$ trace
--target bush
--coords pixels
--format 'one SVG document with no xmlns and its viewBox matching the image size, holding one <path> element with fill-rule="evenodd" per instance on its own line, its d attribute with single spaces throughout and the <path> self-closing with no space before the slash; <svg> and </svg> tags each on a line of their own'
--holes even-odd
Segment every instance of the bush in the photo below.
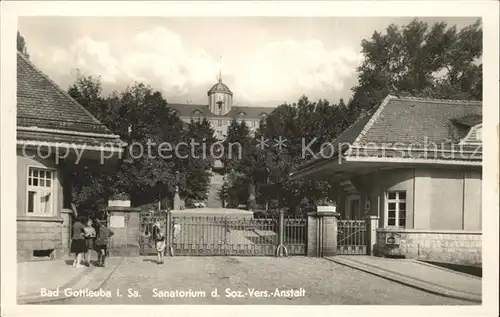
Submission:
<svg viewBox="0 0 500 317">
<path fill-rule="evenodd" d="M 336 203 L 331 200 L 332 199 L 326 198 L 322 198 L 318 200 L 316 204 L 318 206 L 336 206 Z"/>
<path fill-rule="evenodd" d="M 112 195 L 111 194 L 110 200 L 130 200 L 130 195 L 126 193 L 122 192 L 118 193 L 116 193 Z"/>
<path fill-rule="evenodd" d="M 194 204 L 195 201 L 193 199 L 189 198 L 188 197 L 185 201 L 185 207 L 190 209 L 195 207 Z"/>
</svg>

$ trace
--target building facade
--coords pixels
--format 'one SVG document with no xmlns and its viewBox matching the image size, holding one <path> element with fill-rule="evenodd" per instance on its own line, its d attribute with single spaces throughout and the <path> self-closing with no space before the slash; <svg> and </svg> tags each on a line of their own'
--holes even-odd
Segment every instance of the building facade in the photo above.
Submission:
<svg viewBox="0 0 500 317">
<path fill-rule="evenodd" d="M 477 265 L 481 263 L 481 223 L 482 215 L 481 196 L 482 174 L 482 102 L 470 101 L 438 100 L 388 96 L 374 111 L 360 118 L 333 142 L 330 153 L 326 153 L 302 166 L 292 177 L 296 179 L 303 178 L 329 180 L 334 184 L 333 193 L 341 219 L 360 220 L 371 218 L 378 228 L 375 248 L 379 254 L 386 255 L 396 252 L 405 256 L 442 262 L 452 262 Z M 396 245 L 388 245 L 386 238 L 390 233 L 398 237 Z"/>
<path fill-rule="evenodd" d="M 255 132 L 258 128 L 261 120 L 266 118 L 274 109 L 269 107 L 242 107 L 233 105 L 233 93 L 223 81 L 220 75 L 219 80 L 207 93 L 208 99 L 208 103 L 204 105 L 187 103 L 185 104 L 169 104 L 167 105 L 175 111 L 183 121 L 188 122 L 192 120 L 200 120 L 205 118 L 209 121 L 215 132 L 215 137 L 219 139 L 224 139 L 232 120 L 237 120 L 238 122 L 245 121 L 251 132 Z"/>
<path fill-rule="evenodd" d="M 115 164 L 125 144 L 108 129 L 22 55 L 18 52 L 17 59 L 17 257 L 19 261 L 27 261 L 42 258 L 60 258 L 63 254 L 68 254 L 73 213 L 70 208 L 71 198 L 71 183 L 72 177 L 69 167 L 73 164 L 84 164 L 88 160 L 102 160 L 103 166 Z"/>
</svg>

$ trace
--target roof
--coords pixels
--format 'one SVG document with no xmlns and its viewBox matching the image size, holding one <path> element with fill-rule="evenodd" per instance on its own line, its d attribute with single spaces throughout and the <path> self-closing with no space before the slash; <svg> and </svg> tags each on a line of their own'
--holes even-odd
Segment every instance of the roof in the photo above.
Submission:
<svg viewBox="0 0 500 317">
<path fill-rule="evenodd" d="M 232 106 L 230 111 L 224 115 L 213 114 L 209 109 L 208 105 L 184 104 L 168 104 L 167 106 L 177 111 L 179 116 L 184 117 L 190 117 L 196 115 L 196 111 L 199 111 L 199 115 L 203 117 L 212 118 L 237 118 L 240 114 L 244 114 L 245 118 L 253 119 L 257 119 L 261 118 L 261 115 L 264 114 L 268 115 L 275 109 L 271 107 L 250 107 Z"/>
<path fill-rule="evenodd" d="M 443 152 L 459 150 L 458 146 L 455 147 L 468 132 L 471 126 L 478 124 L 482 121 L 482 101 L 428 99 L 409 97 L 397 97 L 388 95 L 381 104 L 368 113 L 362 116 L 333 141 L 334 156 L 330 153 L 309 161 L 302 165 L 299 169 L 307 168 L 328 158 L 339 157 L 339 152 L 344 152 L 344 157 L 358 155 L 374 157 L 389 156 L 394 157 L 400 155 L 407 158 L 404 153 L 399 154 L 394 152 L 402 152 L 403 147 L 415 149 L 415 152 L 420 151 L 426 146 L 433 144 Z M 356 148 L 369 149 L 359 152 L 354 152 Z M 481 155 L 482 148 L 477 154 Z M 435 155 L 442 156 L 441 152 Z"/>
<path fill-rule="evenodd" d="M 66 92 L 19 52 L 17 55 L 17 122 L 18 130 L 26 131 L 32 129 L 37 131 L 41 129 L 45 132 L 36 138 L 44 137 L 46 141 L 53 141 L 59 138 L 61 134 L 65 134 L 72 135 L 76 133 L 93 134 L 121 143 L 118 137 L 114 134 L 81 105 L 77 102 Z M 18 139 L 21 134 L 23 138 L 31 134 L 18 133 Z M 57 131 L 57 137 L 50 132 Z M 82 138 L 78 139 L 83 142 Z"/>
<path fill-rule="evenodd" d="M 222 78 L 219 78 L 219 82 L 212 86 L 212 88 L 206 93 L 209 95 L 213 94 L 211 93 L 219 92 L 226 93 L 232 95 L 234 95 L 233 94 L 229 88 L 223 83 L 222 82 Z"/>
</svg>

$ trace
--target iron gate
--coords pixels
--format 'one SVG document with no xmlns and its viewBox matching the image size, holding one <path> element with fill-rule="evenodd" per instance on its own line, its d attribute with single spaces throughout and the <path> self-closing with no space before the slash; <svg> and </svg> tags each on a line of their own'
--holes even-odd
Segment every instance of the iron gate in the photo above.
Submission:
<svg viewBox="0 0 500 317">
<path fill-rule="evenodd" d="M 165 232 L 167 227 L 167 213 L 163 211 L 157 212 L 141 212 L 140 214 L 139 227 L 139 255 L 152 255 L 157 253 L 152 233 L 153 231 L 153 225 L 158 222 L 162 231 Z"/>
<path fill-rule="evenodd" d="M 151 255 L 156 253 L 154 242 L 151 234 L 153 223 L 159 222 L 167 236 L 167 246 L 166 251 L 174 255 L 191 255 L 198 256 L 211 255 L 267 256 L 274 255 L 305 255 L 307 234 L 306 217 L 282 217 L 260 219 L 212 216 L 205 216 L 173 215 L 169 212 L 159 212 L 154 214 L 150 213 L 141 213 L 140 220 L 140 231 L 139 246 L 141 255 Z M 180 226 L 180 230 L 174 230 L 174 225 Z"/>
<path fill-rule="evenodd" d="M 337 255 L 366 255 L 368 251 L 367 245 L 368 240 L 366 236 L 367 232 L 366 221 L 364 220 L 338 220 L 337 225 Z"/>
</svg>

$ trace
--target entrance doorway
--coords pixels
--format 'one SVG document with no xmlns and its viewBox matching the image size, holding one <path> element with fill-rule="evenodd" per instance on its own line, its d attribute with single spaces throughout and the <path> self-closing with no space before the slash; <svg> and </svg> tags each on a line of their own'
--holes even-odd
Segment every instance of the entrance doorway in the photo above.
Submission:
<svg viewBox="0 0 500 317">
<path fill-rule="evenodd" d="M 366 225 L 366 221 L 362 217 L 360 196 L 357 194 L 350 194 L 346 200 L 345 220 L 339 220 L 337 224 L 337 254 L 342 255 L 367 255 Z"/>
<path fill-rule="evenodd" d="M 358 195 L 350 195 L 347 197 L 347 201 L 346 208 L 347 206 L 346 215 L 346 219 L 351 220 L 363 220 L 361 216 L 360 200 L 360 196 Z"/>
</svg>

